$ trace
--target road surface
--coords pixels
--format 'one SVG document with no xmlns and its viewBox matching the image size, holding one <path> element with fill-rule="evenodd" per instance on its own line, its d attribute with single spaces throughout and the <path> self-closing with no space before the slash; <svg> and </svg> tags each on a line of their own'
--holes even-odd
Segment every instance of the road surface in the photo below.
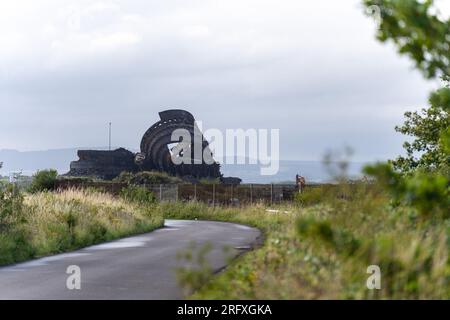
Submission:
<svg viewBox="0 0 450 320">
<path fill-rule="evenodd" d="M 177 253 L 184 252 L 194 243 L 197 251 L 209 242 L 212 248 L 206 256 L 211 267 L 217 272 L 224 267 L 230 256 L 236 256 L 256 244 L 260 236 L 259 230 L 241 225 L 221 222 L 166 220 L 165 227 L 149 233 L 89 247 L 69 253 L 56 255 L 0 268 L 0 299 L 145 299 L 183 299 L 182 291 L 177 283 L 175 268 L 186 265 L 186 261 L 177 258 Z M 67 273 L 69 266 L 78 266 L 80 273 L 78 279 L 78 270 L 72 269 Z M 76 289 L 77 283 L 81 285 L 80 290 Z M 67 282 L 71 288 L 76 288 L 69 291 Z M 224 248 L 232 249 L 227 252 Z"/>
</svg>

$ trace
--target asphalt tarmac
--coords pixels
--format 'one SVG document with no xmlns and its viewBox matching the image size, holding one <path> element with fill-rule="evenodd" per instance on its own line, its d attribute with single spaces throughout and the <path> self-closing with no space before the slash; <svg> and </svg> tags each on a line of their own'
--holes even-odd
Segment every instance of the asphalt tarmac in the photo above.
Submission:
<svg viewBox="0 0 450 320">
<path fill-rule="evenodd" d="M 211 247 L 205 257 L 214 271 L 223 269 L 229 259 L 251 249 L 258 241 L 261 235 L 259 230 L 241 225 L 222 222 L 171 220 L 166 220 L 165 227 L 152 232 L 88 247 L 68 253 L 60 254 L 0 268 L 0 299 L 44 299 L 83 300 L 98 299 L 103 300 L 118 299 L 122 300 L 133 299 L 145 300 L 162 299 L 183 299 L 183 292 L 176 279 L 176 268 L 196 267 L 179 258 L 180 253 L 192 251 L 194 255 L 208 243 Z"/>
</svg>

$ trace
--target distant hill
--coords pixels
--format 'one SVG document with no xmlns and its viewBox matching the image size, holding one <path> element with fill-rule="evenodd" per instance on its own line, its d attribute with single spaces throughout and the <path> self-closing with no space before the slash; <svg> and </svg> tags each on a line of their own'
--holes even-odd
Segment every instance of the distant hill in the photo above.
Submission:
<svg viewBox="0 0 450 320">
<path fill-rule="evenodd" d="M 295 177 L 297 173 L 305 177 L 307 182 L 324 182 L 330 180 L 330 176 L 326 168 L 321 161 L 282 160 L 281 159 L 279 172 L 273 176 L 264 176 L 260 175 L 260 169 L 259 165 L 251 165 L 247 164 L 241 165 L 234 165 L 222 164 L 221 169 L 222 173 L 226 176 L 236 176 L 241 178 L 244 182 L 251 183 L 289 183 L 287 182 L 295 183 Z M 359 176 L 364 165 L 363 163 L 351 162 L 347 174 L 351 177 L 357 177 Z"/>
<path fill-rule="evenodd" d="M 259 165 L 242 164 L 238 165 L 228 164 L 222 164 L 221 171 L 226 176 L 233 176 L 240 177 L 244 183 L 261 183 L 294 182 L 296 173 L 305 176 L 306 180 L 310 182 L 323 182 L 330 179 L 329 174 L 321 161 L 281 160 L 279 174 L 272 176 L 261 176 Z M 4 149 L 0 151 L 0 162 L 4 163 L 3 167 L 0 171 L 0 175 L 7 176 L 10 172 L 22 170 L 24 174 L 30 175 L 38 170 L 52 168 L 57 170 L 61 174 L 69 171 L 70 162 L 78 159 L 77 154 L 77 149 L 106 149 L 104 148 L 70 148 L 66 149 L 58 149 L 39 151 L 29 151 L 23 152 Z M 352 177 L 359 175 L 364 164 L 357 162 L 350 162 L 348 174 Z"/>
<path fill-rule="evenodd" d="M 0 174 L 7 175 L 12 171 L 18 171 L 23 170 L 23 173 L 27 175 L 34 173 L 36 170 L 52 168 L 56 169 L 61 173 L 69 171 L 70 162 L 77 159 L 77 152 L 78 148 L 71 148 L 69 149 L 59 149 L 39 151 L 30 151 L 22 152 L 15 150 L 10 150 L 6 149 L 0 150 L 0 161 L 3 162 L 3 167 L 0 171 Z"/>
</svg>

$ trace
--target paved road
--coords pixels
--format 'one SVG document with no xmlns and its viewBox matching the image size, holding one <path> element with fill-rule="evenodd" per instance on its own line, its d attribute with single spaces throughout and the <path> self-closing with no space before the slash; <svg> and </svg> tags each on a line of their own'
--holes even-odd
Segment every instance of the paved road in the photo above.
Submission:
<svg viewBox="0 0 450 320">
<path fill-rule="evenodd" d="M 198 250 L 208 242 L 213 246 L 207 257 L 214 270 L 219 270 L 224 267 L 230 254 L 235 256 L 255 244 L 261 233 L 256 229 L 240 225 L 221 222 L 166 220 L 165 227 L 153 232 L 85 248 L 74 252 L 52 256 L 10 266 L 0 268 L 0 299 L 178 299 L 182 298 L 182 291 L 177 284 L 175 268 L 183 265 L 183 261 L 176 258 L 178 252 L 185 252 L 194 241 Z M 70 274 L 65 273 L 70 265 L 79 266 L 81 271 L 81 290 L 68 290 L 66 282 Z M 224 246 L 233 249 L 226 253 Z"/>
</svg>

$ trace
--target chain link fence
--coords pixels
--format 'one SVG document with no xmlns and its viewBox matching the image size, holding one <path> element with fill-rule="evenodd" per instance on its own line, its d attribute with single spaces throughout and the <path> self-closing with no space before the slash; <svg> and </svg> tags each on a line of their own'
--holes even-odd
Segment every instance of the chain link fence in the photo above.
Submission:
<svg viewBox="0 0 450 320">
<path fill-rule="evenodd" d="M 210 205 L 245 205 L 262 202 L 268 204 L 280 203 L 284 201 L 289 201 L 293 200 L 294 196 L 298 191 L 297 185 L 285 184 L 246 184 L 236 185 L 214 184 L 151 184 L 153 185 L 142 185 L 152 192 L 159 201 L 198 201 L 206 203 Z M 122 189 L 128 186 L 124 183 L 102 182 L 82 182 L 70 180 L 58 182 L 57 188 L 61 190 L 72 188 L 93 188 L 102 190 L 117 195 Z"/>
<path fill-rule="evenodd" d="M 267 184 L 249 184 L 235 185 L 213 184 L 183 184 L 171 185 L 164 184 L 158 185 L 145 186 L 155 194 L 156 198 L 162 201 L 200 201 L 212 205 L 236 205 L 249 204 L 261 202 L 268 203 L 279 203 L 283 201 L 288 201 L 293 200 L 294 194 L 299 191 L 295 185 Z"/>
</svg>

